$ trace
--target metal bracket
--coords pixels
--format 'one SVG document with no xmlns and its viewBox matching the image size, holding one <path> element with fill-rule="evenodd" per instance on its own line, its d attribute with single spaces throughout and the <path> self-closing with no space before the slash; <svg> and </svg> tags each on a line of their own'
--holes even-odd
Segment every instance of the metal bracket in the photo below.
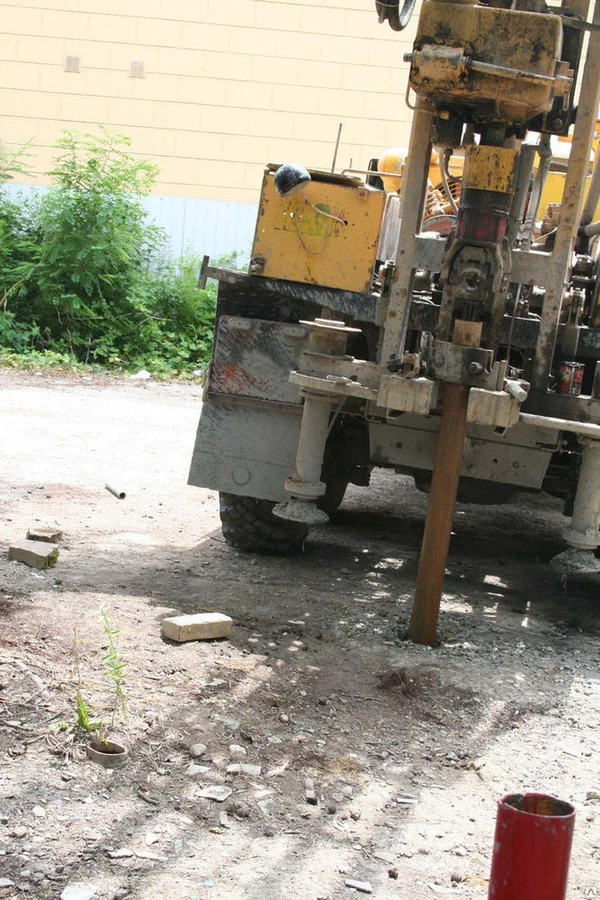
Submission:
<svg viewBox="0 0 600 900">
<path fill-rule="evenodd" d="M 431 355 L 427 360 L 427 375 L 431 378 L 447 382 L 461 384 L 494 390 L 497 384 L 497 375 L 496 368 L 498 364 L 493 363 L 493 351 L 477 347 L 467 347 L 439 340 L 435 342 Z"/>
<path fill-rule="evenodd" d="M 423 416 L 428 416 L 437 402 L 438 385 L 430 379 L 421 377 L 408 379 L 398 375 L 389 374 L 382 377 L 377 402 L 378 406 L 388 410 L 412 413 Z"/>
<path fill-rule="evenodd" d="M 469 395 L 469 401 L 467 411 L 467 418 L 468 422 L 505 429 L 510 428 L 518 424 L 520 415 L 520 402 L 505 391 L 492 391 L 476 388 L 472 388 Z"/>
</svg>

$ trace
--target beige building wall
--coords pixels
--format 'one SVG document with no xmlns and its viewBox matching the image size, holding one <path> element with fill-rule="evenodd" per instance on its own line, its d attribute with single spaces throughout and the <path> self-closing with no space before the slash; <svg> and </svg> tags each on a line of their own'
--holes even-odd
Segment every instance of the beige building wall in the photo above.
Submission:
<svg viewBox="0 0 600 900">
<path fill-rule="evenodd" d="M 35 146 L 35 168 L 40 174 L 49 169 L 53 145 L 63 128 L 91 130 L 99 123 L 130 136 L 134 153 L 151 158 L 162 169 L 155 193 L 255 203 L 265 162 L 297 161 L 314 168 L 330 168 L 339 122 L 343 125 L 336 169 L 366 166 L 368 159 L 388 146 L 408 143 L 410 112 L 405 103 L 408 68 L 402 56 L 411 47 L 412 28 L 398 35 L 378 23 L 373 0 L 51 0 L 6 0 L 0 3 L 2 40 L 0 46 L 0 141 L 9 150 L 31 139 Z"/>
</svg>

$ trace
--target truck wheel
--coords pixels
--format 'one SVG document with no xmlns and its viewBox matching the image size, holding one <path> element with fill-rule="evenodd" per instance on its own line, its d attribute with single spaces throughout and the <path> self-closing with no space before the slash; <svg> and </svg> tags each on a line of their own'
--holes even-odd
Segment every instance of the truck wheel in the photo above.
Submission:
<svg viewBox="0 0 600 900">
<path fill-rule="evenodd" d="M 220 492 L 220 513 L 223 535 L 227 544 L 237 549 L 258 553 L 277 555 L 295 555 L 301 553 L 308 529 L 305 525 L 280 519 L 272 514 L 274 503 L 266 500 Z"/>
<path fill-rule="evenodd" d="M 348 485 L 348 480 L 340 475 L 328 477 L 326 484 L 326 493 L 319 499 L 318 506 L 330 516 L 333 516 L 338 509 L 342 502 Z"/>
</svg>

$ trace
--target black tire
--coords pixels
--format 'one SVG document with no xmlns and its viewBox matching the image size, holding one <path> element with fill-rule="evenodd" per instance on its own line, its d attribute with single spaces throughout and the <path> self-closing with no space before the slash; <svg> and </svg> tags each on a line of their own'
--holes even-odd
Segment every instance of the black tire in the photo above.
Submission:
<svg viewBox="0 0 600 900">
<path fill-rule="evenodd" d="M 308 529 L 305 525 L 281 519 L 273 515 L 272 510 L 275 504 L 271 501 L 220 492 L 220 513 L 223 535 L 227 544 L 232 547 L 246 551 L 274 555 L 296 555 L 302 552 Z"/>
<path fill-rule="evenodd" d="M 348 484 L 348 480 L 342 475 L 336 475 L 327 479 L 326 484 L 326 493 L 319 499 L 318 504 L 319 508 L 325 511 L 330 517 L 334 515 L 342 503 Z"/>
</svg>

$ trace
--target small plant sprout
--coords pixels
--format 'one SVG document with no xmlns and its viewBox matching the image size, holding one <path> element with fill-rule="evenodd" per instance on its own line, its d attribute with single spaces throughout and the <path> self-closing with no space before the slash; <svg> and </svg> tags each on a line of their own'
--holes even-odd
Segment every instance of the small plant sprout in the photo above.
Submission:
<svg viewBox="0 0 600 900">
<path fill-rule="evenodd" d="M 120 629 L 112 627 L 105 608 L 101 606 L 100 615 L 105 637 L 102 647 L 105 653 L 101 661 L 108 677 L 114 686 L 114 693 L 112 709 L 111 727 L 114 727 L 115 718 L 119 708 L 126 716 L 126 708 L 124 686 L 127 664 L 120 655 L 119 651 Z"/>
<path fill-rule="evenodd" d="M 101 728 L 101 723 L 96 721 L 92 721 L 92 711 L 84 699 L 81 688 L 82 684 L 80 666 L 80 655 L 79 651 L 80 641 L 76 626 L 73 627 L 74 637 L 74 667 L 77 684 L 76 697 L 76 707 L 77 727 L 86 732 L 92 732 Z"/>
</svg>

